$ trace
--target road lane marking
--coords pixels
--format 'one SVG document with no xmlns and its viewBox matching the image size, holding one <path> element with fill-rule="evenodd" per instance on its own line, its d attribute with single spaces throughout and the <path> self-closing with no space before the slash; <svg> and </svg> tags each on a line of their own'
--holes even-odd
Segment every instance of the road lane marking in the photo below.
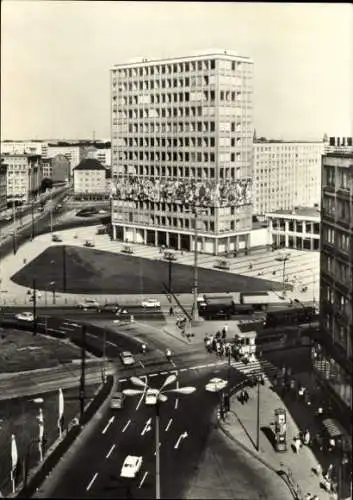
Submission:
<svg viewBox="0 0 353 500">
<path fill-rule="evenodd" d="M 131 423 L 131 419 L 129 419 L 129 420 L 122 430 L 122 432 L 125 432 L 128 427 Z"/>
<path fill-rule="evenodd" d="M 119 379 L 120 382 L 125 382 L 129 379 L 124 378 L 123 379 Z"/>
<path fill-rule="evenodd" d="M 144 435 L 145 433 L 150 431 L 151 429 L 152 418 L 149 418 L 146 423 L 141 433 L 141 435 Z"/>
<path fill-rule="evenodd" d="M 157 373 L 152 373 L 154 374 L 149 374 L 149 377 L 154 377 L 160 375 Z"/>
<path fill-rule="evenodd" d="M 159 447 L 161 447 L 161 442 L 159 442 Z M 156 455 L 156 451 L 154 451 L 154 455 Z"/>
<path fill-rule="evenodd" d="M 165 429 L 165 431 L 168 431 L 173 420 L 174 419 L 170 418 L 167 425 Z"/>
<path fill-rule="evenodd" d="M 75 323 L 69 322 L 63 322 L 64 325 L 78 327 L 81 325 Z"/>
<path fill-rule="evenodd" d="M 95 473 L 91 480 L 86 489 L 86 491 L 90 490 L 90 489 L 95 481 L 98 475 L 98 473 Z"/>
<path fill-rule="evenodd" d="M 114 422 L 115 418 L 115 416 L 112 416 L 108 421 L 107 425 L 106 425 L 102 431 L 102 434 L 105 434 L 108 429 L 113 422 Z"/>
<path fill-rule="evenodd" d="M 161 374 L 159 375 L 165 375 L 169 373 L 168 371 L 164 371 L 159 373 Z"/>
<path fill-rule="evenodd" d="M 115 448 L 115 446 L 117 445 L 113 444 L 106 456 L 106 458 L 109 458 Z"/>
<path fill-rule="evenodd" d="M 143 391 L 136 407 L 136 411 L 137 411 L 142 403 L 143 399 L 144 399 L 146 394 L 147 388 L 148 379 L 146 375 L 145 375 L 141 377 L 145 382 L 145 384 L 144 391 Z"/>
<path fill-rule="evenodd" d="M 180 372 L 186 371 L 190 368 L 182 368 L 181 367 Z"/>
<path fill-rule="evenodd" d="M 184 439 L 188 437 L 188 433 L 185 431 L 184 433 L 180 435 L 175 445 L 174 444 L 174 449 L 178 449 L 179 447 L 180 442 Z"/>
<path fill-rule="evenodd" d="M 138 488 L 141 488 L 148 474 L 148 471 L 146 471 L 142 479 L 141 480 L 139 485 Z"/>
<path fill-rule="evenodd" d="M 117 344 L 114 343 L 110 341 L 106 341 L 106 344 L 113 345 L 111 346 L 118 347 Z"/>
<path fill-rule="evenodd" d="M 178 409 L 178 404 L 179 400 L 180 399 L 176 398 L 175 403 L 175 410 Z"/>
<path fill-rule="evenodd" d="M 142 368 L 144 368 L 145 367 L 141 360 L 138 360 L 139 363 Z"/>
<path fill-rule="evenodd" d="M 177 366 L 173 360 L 171 360 L 171 363 L 174 368 L 176 368 L 176 366 Z"/>
</svg>

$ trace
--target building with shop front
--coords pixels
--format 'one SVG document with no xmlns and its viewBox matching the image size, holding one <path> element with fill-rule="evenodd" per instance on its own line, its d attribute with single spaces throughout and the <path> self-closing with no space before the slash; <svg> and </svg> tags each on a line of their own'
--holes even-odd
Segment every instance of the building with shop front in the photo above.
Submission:
<svg viewBox="0 0 353 500">
<path fill-rule="evenodd" d="M 319 250 L 320 246 L 320 212 L 318 208 L 304 207 L 296 207 L 291 210 L 280 210 L 270 213 L 265 213 L 265 217 L 268 221 L 269 225 L 270 239 L 274 248 L 292 248 L 300 250 Z"/>
<path fill-rule="evenodd" d="M 352 360 L 353 314 L 352 300 L 353 294 L 353 155 L 352 138 L 349 143 L 342 145 L 342 141 L 331 144 L 331 150 L 322 158 L 322 201 L 321 224 L 320 315 L 320 333 L 313 348 L 313 358 L 315 371 L 320 381 L 327 387 L 341 411 L 341 416 L 345 417 L 350 426 L 352 417 Z"/>
<path fill-rule="evenodd" d="M 114 239 L 190 250 L 194 248 L 196 237 L 195 227 L 197 214 L 198 249 L 206 253 L 215 254 L 249 248 L 252 223 L 253 109 L 253 63 L 249 58 L 239 56 L 227 51 L 161 60 L 147 60 L 115 65 L 111 71 L 112 119 L 111 127 L 112 147 L 112 226 Z"/>
<path fill-rule="evenodd" d="M 7 166 L 6 177 L 6 182 L 7 204 L 23 204 L 38 193 L 43 177 L 43 171 L 40 155 L 18 154 L 7 154 L 2 157 Z"/>
<path fill-rule="evenodd" d="M 87 199 L 101 199 L 107 197 L 107 188 L 108 182 L 107 178 L 108 176 L 106 168 L 101 165 L 95 158 L 86 158 L 80 162 L 80 164 L 74 168 L 73 172 L 74 178 L 74 193 L 75 197 L 79 197 Z"/>
<path fill-rule="evenodd" d="M 320 204 L 321 162 L 321 157 L 324 152 L 325 146 L 325 141 L 308 142 L 304 141 L 287 141 L 260 139 L 254 138 L 254 171 L 253 194 L 254 215 L 260 215 L 281 210 L 291 210 L 294 206 L 311 207 Z"/>
</svg>

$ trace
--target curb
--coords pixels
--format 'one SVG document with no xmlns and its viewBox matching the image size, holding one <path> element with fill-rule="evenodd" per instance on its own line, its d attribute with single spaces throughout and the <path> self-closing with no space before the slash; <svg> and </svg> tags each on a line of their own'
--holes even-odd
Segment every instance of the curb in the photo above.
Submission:
<svg viewBox="0 0 353 500">
<path fill-rule="evenodd" d="M 74 459 L 76 453 L 93 432 L 108 409 L 110 402 L 111 395 L 116 391 L 118 380 L 117 375 L 115 374 L 112 388 L 106 399 L 89 422 L 84 427 L 79 434 L 70 448 L 66 451 L 52 471 L 45 479 L 41 486 L 32 498 L 49 498 L 52 490 L 55 488 L 59 481 L 61 481 L 65 474 L 65 470 L 70 466 L 70 461 Z"/>
<path fill-rule="evenodd" d="M 171 332 L 168 328 L 169 327 L 165 327 L 162 329 L 163 333 L 164 333 L 183 343 L 187 345 L 191 345 L 192 342 L 188 342 L 188 341 L 181 338 L 172 333 Z"/>
</svg>

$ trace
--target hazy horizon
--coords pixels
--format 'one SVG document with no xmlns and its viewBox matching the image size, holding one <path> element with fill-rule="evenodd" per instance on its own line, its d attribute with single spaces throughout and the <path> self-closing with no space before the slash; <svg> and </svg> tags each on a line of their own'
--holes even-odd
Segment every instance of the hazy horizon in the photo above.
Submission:
<svg viewBox="0 0 353 500">
<path fill-rule="evenodd" d="M 330 136 L 353 136 L 353 7 L 349 4 L 317 4 L 150 2 L 96 2 L 28 1 L 2 0 L 1 85 L 1 138 L 6 140 L 33 139 L 88 139 L 93 137 L 110 140 L 110 70 L 114 64 L 138 57 L 157 59 L 187 55 L 214 47 L 231 50 L 254 60 L 254 126 L 258 135 L 273 139 L 320 140 L 325 132 Z"/>
</svg>

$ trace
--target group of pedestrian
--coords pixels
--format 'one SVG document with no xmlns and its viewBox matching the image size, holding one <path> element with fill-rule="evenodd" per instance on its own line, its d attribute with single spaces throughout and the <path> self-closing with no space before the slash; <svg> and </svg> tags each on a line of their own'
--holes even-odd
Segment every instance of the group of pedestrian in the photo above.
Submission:
<svg viewBox="0 0 353 500">
<path fill-rule="evenodd" d="M 246 389 L 242 389 L 239 394 L 238 399 L 242 405 L 248 402 L 250 398 L 248 391 Z"/>
<path fill-rule="evenodd" d="M 304 446 L 309 446 L 311 441 L 311 437 L 310 433 L 308 429 L 307 428 L 304 432 L 300 432 L 299 435 L 294 437 L 293 444 L 295 453 L 299 454 L 300 449 Z"/>
<path fill-rule="evenodd" d="M 216 352 L 217 356 L 221 357 L 226 356 L 230 356 L 232 353 L 232 348 L 231 343 L 227 341 L 227 325 L 225 325 L 221 331 L 217 331 L 215 335 L 210 335 L 206 334 L 204 340 L 205 346 L 208 352 Z"/>
</svg>

